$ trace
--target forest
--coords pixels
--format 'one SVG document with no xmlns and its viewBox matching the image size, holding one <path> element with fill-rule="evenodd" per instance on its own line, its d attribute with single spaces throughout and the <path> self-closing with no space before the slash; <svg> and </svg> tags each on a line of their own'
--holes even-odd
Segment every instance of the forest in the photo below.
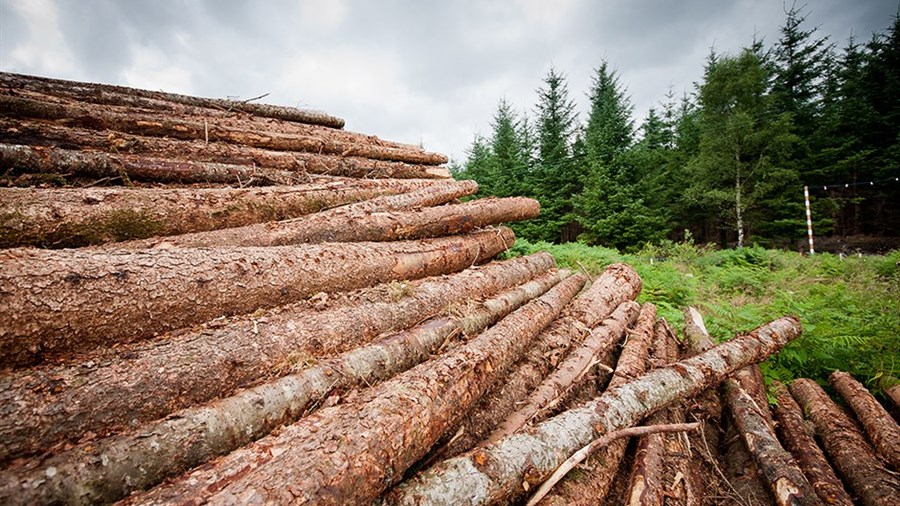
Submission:
<svg viewBox="0 0 900 506">
<path fill-rule="evenodd" d="M 702 79 L 680 97 L 671 90 L 637 125 L 626 87 L 611 62 L 602 61 L 595 70 L 588 96 L 590 104 L 587 120 L 579 118 L 563 72 L 551 67 L 539 87 L 533 114 L 518 111 L 505 98 L 499 101 L 488 136 L 475 136 L 465 161 L 451 166 L 457 178 L 478 180 L 481 196 L 528 196 L 541 201 L 541 217 L 513 226 L 518 236 L 529 241 L 578 242 L 633 251 L 664 240 L 689 240 L 729 247 L 752 245 L 799 250 L 808 248 L 803 186 L 809 187 L 813 227 L 817 238 L 870 237 L 868 252 L 896 248 L 900 225 L 900 17 L 895 16 L 886 29 L 863 42 L 851 37 L 842 47 L 810 26 L 803 8 L 788 9 L 778 40 L 771 45 L 755 38 L 735 55 L 711 49 L 703 65 Z"/>
</svg>

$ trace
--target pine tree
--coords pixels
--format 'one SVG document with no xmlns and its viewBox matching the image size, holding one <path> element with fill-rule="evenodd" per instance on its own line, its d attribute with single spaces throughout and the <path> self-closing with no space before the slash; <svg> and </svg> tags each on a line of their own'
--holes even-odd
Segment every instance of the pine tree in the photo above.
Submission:
<svg viewBox="0 0 900 506">
<path fill-rule="evenodd" d="M 515 112 L 505 99 L 501 99 L 494 117 L 492 126 L 493 132 L 490 142 L 492 156 L 490 169 L 492 178 L 495 184 L 492 195 L 504 197 L 522 195 L 524 179 L 527 175 L 527 161 L 519 131 L 518 119 Z"/>
</svg>

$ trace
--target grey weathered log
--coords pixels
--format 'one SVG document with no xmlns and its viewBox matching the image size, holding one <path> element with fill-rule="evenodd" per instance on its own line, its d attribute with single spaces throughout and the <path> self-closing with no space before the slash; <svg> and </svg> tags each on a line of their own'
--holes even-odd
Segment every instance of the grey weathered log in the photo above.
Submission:
<svg viewBox="0 0 900 506">
<path fill-rule="evenodd" d="M 873 444 L 878 454 L 888 462 L 895 469 L 900 470 L 900 427 L 887 411 L 862 384 L 857 381 L 848 373 L 841 371 L 833 371 L 829 377 L 829 382 L 851 408 L 860 422 L 869 439 Z"/>
<path fill-rule="evenodd" d="M 391 335 L 376 342 L 306 367 L 297 372 L 206 405 L 184 409 L 165 418 L 120 435 L 84 444 L 41 461 L 39 465 L 12 465 L 0 472 L 0 501 L 6 504 L 83 503 L 113 502 L 136 490 L 148 488 L 163 480 L 264 436 L 280 425 L 292 423 L 327 397 L 343 394 L 353 387 L 377 383 L 426 360 L 445 343 L 461 335 L 475 335 L 527 302 L 551 289 L 566 274 L 554 271 L 480 302 L 473 302 L 454 314 L 436 317 L 406 331 Z"/>
<path fill-rule="evenodd" d="M 427 451 L 453 419 L 458 418 L 484 391 L 495 378 L 500 377 L 543 327 L 555 318 L 586 281 L 582 275 L 574 275 L 560 283 L 541 297 L 525 305 L 467 343 L 369 390 L 357 401 L 319 411 L 283 430 L 277 435 L 258 441 L 168 485 L 155 489 L 145 496 L 133 499 L 136 504 L 166 504 L 192 501 L 224 504 L 249 500 L 269 503 L 304 502 L 320 504 L 366 504 L 378 497 L 384 489 L 402 479 L 404 471 Z"/>
<path fill-rule="evenodd" d="M 0 406 L 4 407 L 0 423 L 0 461 L 46 450 L 60 442 L 75 442 L 92 434 L 105 436 L 167 415 L 171 412 L 231 394 L 235 389 L 263 379 L 288 374 L 294 366 L 347 351 L 367 343 L 382 333 L 402 330 L 469 299 L 486 296 L 524 282 L 554 266 L 554 261 L 546 252 L 471 269 L 452 275 L 407 283 L 395 283 L 341 297 L 321 294 L 312 301 L 224 321 L 216 321 L 198 329 L 167 335 L 154 340 L 117 348 L 113 354 L 90 355 L 77 364 L 28 370 L 0 381 Z"/>
<path fill-rule="evenodd" d="M 523 482 L 533 486 L 541 482 L 569 456 L 603 434 L 633 426 L 640 420 L 669 405 L 697 394 L 717 383 L 739 368 L 763 360 L 800 335 L 800 321 L 786 316 L 696 356 L 647 373 L 620 386 L 610 389 L 594 401 L 556 416 L 525 432 L 513 435 L 486 447 L 443 462 L 403 483 L 386 495 L 386 504 L 489 504 L 502 502 L 523 492 Z"/>
</svg>

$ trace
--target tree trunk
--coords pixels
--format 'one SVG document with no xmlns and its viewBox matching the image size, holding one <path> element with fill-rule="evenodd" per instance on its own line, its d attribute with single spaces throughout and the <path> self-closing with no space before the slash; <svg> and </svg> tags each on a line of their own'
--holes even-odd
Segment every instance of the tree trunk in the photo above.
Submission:
<svg viewBox="0 0 900 506">
<path fill-rule="evenodd" d="M 813 490 L 824 503 L 833 505 L 853 506 L 853 502 L 815 441 L 810 429 L 804 421 L 802 411 L 786 387 L 779 382 L 773 382 L 773 389 L 777 402 L 774 411 L 785 447 L 789 450 L 804 472 Z"/>
<path fill-rule="evenodd" d="M 578 297 L 560 318 L 555 321 L 537 337 L 522 359 L 516 364 L 504 380 L 493 386 L 460 423 L 448 430 L 437 450 L 429 457 L 430 461 L 454 456 L 471 448 L 486 438 L 495 427 L 516 410 L 517 404 L 529 394 L 557 364 L 573 342 L 578 343 L 596 326 L 609 316 L 618 305 L 628 300 L 634 300 L 642 288 L 642 281 L 633 268 L 624 264 L 614 264 L 606 269 L 593 283 L 590 288 Z"/>
<path fill-rule="evenodd" d="M 873 449 L 856 427 L 853 421 L 842 411 L 814 381 L 807 379 L 797 379 L 790 384 L 790 391 L 816 429 L 832 462 L 861 501 L 866 506 L 878 506 L 900 503 L 900 481 L 881 465 Z"/>
<path fill-rule="evenodd" d="M 866 388 L 846 372 L 836 371 L 829 376 L 829 383 L 852 409 L 879 455 L 885 459 L 895 469 L 900 470 L 900 428 L 887 411 L 869 392 Z"/>
<path fill-rule="evenodd" d="M 156 504 L 166 502 L 202 501 L 211 504 L 252 501 L 273 503 L 304 502 L 320 504 L 366 504 L 374 500 L 390 485 L 402 479 L 403 471 L 424 455 L 444 430 L 480 397 L 492 381 L 502 375 L 543 327 L 553 320 L 583 286 L 585 277 L 575 275 L 560 283 L 546 294 L 521 308 L 465 345 L 396 377 L 369 391 L 359 401 L 321 410 L 285 429 L 278 435 L 264 439 L 229 455 L 209 467 L 183 477 L 170 486 L 161 487 L 133 501 L 138 504 Z"/>
<path fill-rule="evenodd" d="M 344 127 L 344 120 L 319 111 L 274 105 L 254 103 L 247 101 L 207 98 L 103 84 L 81 82 L 10 73 L 0 72 L 0 84 L 17 89 L 22 88 L 41 93 L 105 105 L 125 105 L 130 107 L 156 109 L 169 112 L 178 112 L 175 108 L 167 107 L 167 102 L 222 111 L 238 111 L 259 116 L 340 129 Z"/>
<path fill-rule="evenodd" d="M 61 441 L 77 441 L 92 434 L 104 436 L 228 394 L 259 380 L 288 374 L 294 367 L 364 345 L 382 333 L 403 330 L 464 301 L 505 290 L 552 268 L 555 262 L 548 254 L 542 253 L 470 269 L 454 275 L 403 284 L 392 284 L 342 296 L 324 297 L 264 313 L 206 325 L 195 330 L 169 335 L 152 341 L 119 348 L 112 353 L 89 356 L 80 364 L 27 371 L 0 382 L 0 406 L 5 406 L 0 422 L 0 461 L 45 450 Z"/>
<path fill-rule="evenodd" d="M 508 417 L 490 434 L 484 443 L 492 443 L 517 432 L 529 422 L 565 399 L 566 395 L 580 380 L 593 364 L 595 359 L 618 344 L 628 328 L 632 326 L 641 310 L 640 305 L 632 301 L 626 301 L 619 306 L 601 325 L 592 331 L 579 348 L 572 350 L 556 369 L 547 376 L 543 381 L 527 398 L 520 409 Z"/>
<path fill-rule="evenodd" d="M 242 188 L 207 188 L 185 189 L 155 188 L 132 189 L 98 188 L 72 189 L 0 188 L 0 247 L 32 246 L 62 248 L 157 236 L 166 236 L 244 226 L 257 223 L 294 218 L 334 207 L 382 196 L 421 190 L 435 194 L 448 194 L 447 200 L 472 193 L 478 188 L 474 182 L 443 182 L 419 180 L 339 180 L 288 187 Z"/>
<path fill-rule="evenodd" d="M 360 209 L 372 201 L 355 204 L 281 222 L 255 224 L 241 227 L 175 236 L 109 244 L 111 248 L 140 249 L 159 247 L 271 246 L 332 242 L 394 241 L 446 236 L 470 232 L 475 229 L 497 224 L 534 218 L 540 213 L 539 201 L 523 197 L 503 198 L 488 198 L 434 207 L 404 206 L 396 210 L 390 208 L 379 211 Z M 406 200 L 419 204 L 412 198 L 415 194 L 432 199 L 435 193 L 431 188 L 402 195 L 372 199 L 383 202 Z"/>
<path fill-rule="evenodd" d="M 455 316 L 439 316 L 413 328 L 308 367 L 278 380 L 239 392 L 233 396 L 204 406 L 185 409 L 166 418 L 121 435 L 82 445 L 42 461 L 39 466 L 12 466 L 0 473 L 0 483 L 15 484 L 12 488 L 0 491 L 0 498 L 6 503 L 32 504 L 88 502 L 92 503 L 117 501 L 132 491 L 148 488 L 168 477 L 177 474 L 264 436 L 280 425 L 292 423 L 327 397 L 344 394 L 352 388 L 385 380 L 430 358 L 442 345 L 460 334 L 476 335 L 530 300 L 540 296 L 560 281 L 562 273 L 551 272 L 485 301 L 472 304 Z M 51 467 L 57 471 L 51 475 L 46 472 Z"/>
<path fill-rule="evenodd" d="M 28 144 L 73 149 L 95 150 L 202 162 L 210 162 L 259 167 L 295 172 L 365 178 L 451 178 L 449 170 L 444 167 L 429 165 L 412 165 L 401 162 L 385 161 L 352 156 L 332 155 L 317 153 L 275 151 L 219 142 L 207 143 L 203 140 L 187 141 L 176 139 L 134 135 L 113 131 L 101 131 L 23 119 L 9 119 L 0 115 L 0 142 L 16 144 Z M 74 173 L 75 176 L 95 177 L 88 166 L 85 173 Z"/>
<path fill-rule="evenodd" d="M 455 272 L 486 260 L 509 248 L 515 240 L 511 230 L 503 228 L 444 238 L 387 243 L 354 243 L 256 248 L 122 250 L 101 251 L 12 249 L 0 252 L 4 268 L 0 275 L 0 321 L 7 322 L 0 330 L 3 363 L 12 366 L 25 366 L 47 356 L 55 356 L 139 338 L 221 317 L 275 307 L 325 291 L 332 292 L 350 290 L 393 280 L 404 280 Z"/>
<path fill-rule="evenodd" d="M 221 118 L 214 118 L 213 123 L 196 121 L 132 112 L 113 112 L 97 106 L 50 103 L 17 96 L 0 95 L 0 110 L 4 111 L 6 116 L 48 120 L 61 124 L 104 130 L 113 130 L 134 134 L 174 138 L 184 140 L 203 140 L 207 142 L 224 142 L 280 151 L 304 151 L 318 153 L 359 156 L 382 160 L 398 161 L 417 164 L 442 164 L 448 161 L 444 155 L 426 152 L 419 149 L 392 147 L 367 142 L 368 138 L 361 136 L 351 139 L 338 137 L 322 132 L 307 135 L 240 128 L 218 125 L 228 123 Z"/>
<path fill-rule="evenodd" d="M 164 183 L 220 183 L 244 186 L 293 185 L 307 182 L 306 173 L 252 166 L 148 157 L 136 155 L 109 154 L 100 152 L 87 152 L 47 147 L 7 144 L 0 144 L 0 170 L 16 173 L 25 172 L 59 174 L 75 174 L 84 177 L 121 179 L 126 182 L 131 179 Z"/>
<path fill-rule="evenodd" d="M 737 369 L 763 360 L 800 335 L 801 327 L 797 318 L 781 318 L 694 357 L 647 373 L 618 387 L 609 389 L 595 401 L 556 416 L 523 433 L 515 434 L 489 446 L 443 462 L 398 486 L 386 496 L 386 504 L 488 504 L 501 502 L 539 484 L 573 453 L 604 434 L 632 426 L 653 413 L 671 404 L 696 395 L 719 382 Z"/>
</svg>

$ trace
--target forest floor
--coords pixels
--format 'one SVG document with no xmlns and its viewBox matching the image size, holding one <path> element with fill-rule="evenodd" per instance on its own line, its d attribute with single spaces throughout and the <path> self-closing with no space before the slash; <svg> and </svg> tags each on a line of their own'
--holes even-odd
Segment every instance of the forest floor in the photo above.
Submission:
<svg viewBox="0 0 900 506">
<path fill-rule="evenodd" d="M 787 381 L 800 377 L 812 378 L 827 386 L 827 374 L 838 369 L 850 372 L 877 393 L 877 380 L 881 375 L 900 376 L 900 249 L 884 255 L 842 256 L 828 253 L 807 256 L 794 252 L 766 249 L 757 246 L 726 250 L 686 243 L 668 243 L 646 246 L 636 254 L 623 254 L 614 249 L 571 243 L 561 245 L 529 242 L 519 238 L 508 255 L 513 256 L 544 250 L 554 255 L 560 266 L 596 275 L 609 263 L 625 262 L 633 266 L 643 278 L 644 288 L 637 301 L 653 300 L 662 315 L 678 330 L 683 324 L 682 307 L 694 304 L 701 312 L 714 339 L 723 340 L 781 316 L 791 314 L 799 317 L 804 325 L 804 335 L 760 367 L 767 379 Z"/>
</svg>

